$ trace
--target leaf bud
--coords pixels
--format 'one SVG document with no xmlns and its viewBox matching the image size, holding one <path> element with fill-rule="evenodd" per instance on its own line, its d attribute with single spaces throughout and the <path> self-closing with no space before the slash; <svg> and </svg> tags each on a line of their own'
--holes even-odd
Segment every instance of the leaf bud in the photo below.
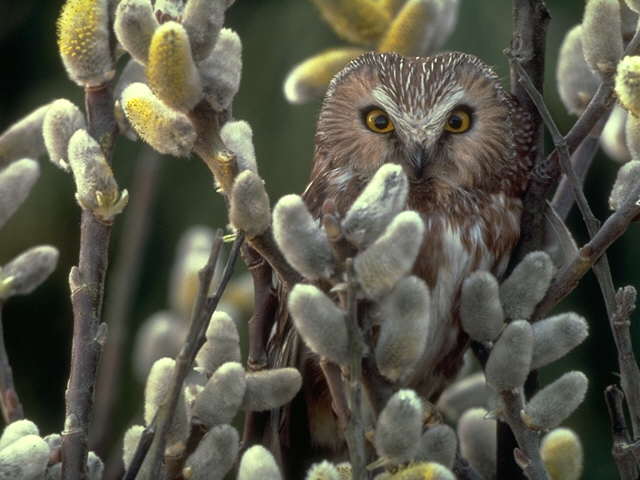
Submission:
<svg viewBox="0 0 640 480">
<path fill-rule="evenodd" d="M 400 165 L 394 164 L 384 164 L 378 170 L 362 192 L 357 198 L 347 212 L 342 223 L 344 234 L 352 243 L 360 248 L 364 248 L 368 246 L 380 236 L 395 216 L 405 209 L 408 190 L 408 181 Z"/>
<path fill-rule="evenodd" d="M 0 229 L 9 220 L 20 206 L 26 199 L 31 191 L 40 174 L 40 169 L 39 165 L 36 161 L 29 159 L 23 159 L 11 163 L 0 171 Z"/>
<path fill-rule="evenodd" d="M 622 31 L 620 12 L 620 6 L 618 0 L 588 0 L 585 7 L 583 22 L 582 44 L 586 61 L 594 73 L 607 76 L 614 72 L 623 52 Z"/>
<path fill-rule="evenodd" d="M 239 435 L 235 428 L 229 425 L 219 425 L 208 431 L 198 445 L 196 449 L 186 460 L 184 472 L 190 472 L 183 477 L 192 480 L 223 480 L 228 472 L 232 469 L 239 451 Z"/>
<path fill-rule="evenodd" d="M 202 87 L 199 74 L 191 54 L 191 48 L 189 44 L 189 38 L 183 26 L 176 22 L 170 21 L 161 25 L 154 33 L 151 41 L 146 72 L 151 89 L 161 100 L 173 109 L 183 112 L 188 112 L 202 99 Z"/>
<path fill-rule="evenodd" d="M 235 323 L 228 314 L 222 311 L 216 311 L 212 316 L 206 334 L 206 341 L 196 356 L 196 361 L 197 365 L 209 373 L 214 372 L 222 365 L 227 362 L 240 362 L 241 358 L 239 334 Z"/>
<path fill-rule="evenodd" d="M 288 306 L 296 328 L 307 346 L 314 352 L 321 356 L 341 365 L 347 365 L 351 358 L 348 343 L 345 313 L 334 302 L 315 286 L 304 284 L 297 284 L 290 293 L 288 299 Z"/>
<path fill-rule="evenodd" d="M 149 0 L 122 0 L 118 4 L 115 16 L 114 28 L 116 36 L 122 46 L 134 59 L 143 64 L 147 63 L 149 48 L 154 31 L 160 26 L 154 14 L 152 6 Z"/>
<path fill-rule="evenodd" d="M 253 238 L 262 234 L 270 228 L 271 224 L 271 214 L 268 195 L 265 188 L 263 180 L 257 174 L 250 170 L 245 170 L 238 175 L 234 181 L 230 198 L 229 217 L 232 224 L 235 228 L 246 233 L 249 238 Z"/>
<path fill-rule="evenodd" d="M 242 69 L 242 44 L 237 32 L 223 27 L 218 37 L 213 50 L 209 56 L 198 64 L 202 82 L 204 95 L 209 104 L 217 111 L 222 111 L 229 108 L 239 89 Z"/>
<path fill-rule="evenodd" d="M 381 322 L 378 339 L 375 349 L 376 362 L 380 372 L 392 382 L 396 382 L 410 375 L 423 354 L 429 334 L 430 324 L 430 293 L 424 281 L 414 276 L 409 276 L 401 279 L 389 295 L 380 302 Z"/>
<path fill-rule="evenodd" d="M 276 242 L 289 264 L 308 279 L 313 280 L 320 278 L 329 278 L 335 270 L 335 262 L 332 251 L 325 233 L 321 228 L 319 224 L 311 215 L 300 196 L 294 195 L 286 195 L 279 200 L 273 211 L 273 231 Z"/>
<path fill-rule="evenodd" d="M 58 47 L 65 67 L 70 78 L 77 84 L 84 87 L 99 86 L 112 79 L 115 72 L 114 63 L 110 45 L 109 0 L 67 0 L 63 7 L 57 23 L 58 37 Z"/>
<path fill-rule="evenodd" d="M 266 480 L 283 480 L 273 455 L 266 449 L 259 445 L 254 445 L 245 452 L 240 462 L 239 470 L 237 480 L 253 480 L 257 479 Z"/>
<path fill-rule="evenodd" d="M 122 107 L 127 118 L 138 135 L 158 152 L 180 157 L 189 155 L 196 139 L 196 133 L 193 125 L 187 116 L 169 108 L 153 94 L 147 85 L 140 83 L 133 83 L 124 90 L 122 96 Z"/>
<path fill-rule="evenodd" d="M 496 279 L 491 273 L 483 271 L 475 271 L 463 283 L 460 302 L 460 316 L 463 329 L 473 339 L 477 341 L 494 341 L 500 334 L 504 326 L 504 315 L 500 299 L 499 285 Z"/>
<path fill-rule="evenodd" d="M 375 445 L 378 455 L 389 459 L 395 463 L 402 463 L 413 459 L 419 448 L 422 429 L 423 406 L 421 401 L 414 391 L 405 389 L 397 392 L 391 397 L 379 416 L 375 433 Z"/>
<path fill-rule="evenodd" d="M 538 369 L 561 358 L 585 340 L 588 335 L 588 325 L 584 318 L 574 313 L 569 312 L 544 319 L 533 324 L 534 343 L 531 369 Z"/>
<path fill-rule="evenodd" d="M 354 269 L 361 287 L 367 297 L 371 299 L 377 299 L 389 293 L 401 278 L 410 272 L 413 267 L 421 246 L 424 235 L 424 224 L 419 214 L 414 211 L 404 211 L 396 216 L 379 238 L 365 250 L 356 256 L 354 262 Z"/>
<path fill-rule="evenodd" d="M 475 408 L 467 411 L 463 414 L 458 423 L 457 430 L 461 454 L 480 475 L 483 478 L 495 478 L 496 474 L 496 455 L 497 451 L 496 436 L 496 432 L 497 428 L 495 419 L 487 418 L 488 413 L 485 409 L 479 408 Z"/>
<path fill-rule="evenodd" d="M 531 325 L 527 321 L 519 320 L 510 323 L 505 329 L 495 344 L 488 359 L 485 370 L 487 382 L 498 391 L 506 391 L 521 387 L 524 383 L 530 371 L 533 347 L 533 333 Z"/>
<path fill-rule="evenodd" d="M 582 476 L 584 460 L 584 454 L 582 444 L 576 433 L 569 429 L 565 428 L 559 428 L 551 431 L 543 438 L 540 449 L 541 456 L 546 470 L 549 474 L 551 480 L 579 480 Z"/>
<path fill-rule="evenodd" d="M 123 211 L 128 201 L 128 192 L 124 190 L 120 192 L 112 171 L 97 141 L 90 136 L 86 130 L 82 129 L 76 131 L 69 141 L 68 154 L 69 163 L 74 175 L 77 190 L 76 199 L 82 208 L 88 210 L 101 221 L 107 223 L 112 222 L 114 217 Z"/>
<path fill-rule="evenodd" d="M 78 130 L 86 128 L 84 116 L 80 110 L 72 103 L 65 99 L 59 99 L 52 102 L 45 116 L 43 123 L 43 137 L 50 160 L 57 166 L 65 171 L 69 171 L 69 167 L 67 159 L 69 141 L 73 134 Z"/>
<path fill-rule="evenodd" d="M 247 411 L 263 411 L 278 408 L 291 401 L 299 391 L 302 383 L 302 378 L 299 372 L 294 368 L 289 367 L 252 372 L 246 373 L 246 389 L 243 402 L 243 409 Z"/>
<path fill-rule="evenodd" d="M 287 75 L 283 87 L 284 95 L 287 101 L 292 104 L 302 104 L 323 97 L 332 79 L 339 72 L 352 60 L 365 53 L 363 49 L 348 47 L 328 49 L 308 58 L 294 66 Z"/>
<path fill-rule="evenodd" d="M 59 253 L 55 247 L 49 246 L 38 246 L 27 250 L 2 267 L 0 271 L 0 299 L 5 300 L 12 296 L 29 294 L 45 281 L 54 270 L 57 264 Z"/>
<path fill-rule="evenodd" d="M 500 295 L 506 317 L 513 320 L 529 319 L 533 313 L 537 305 L 544 297 L 550 285 L 554 272 L 554 265 L 548 254 L 541 251 L 528 253 L 524 258 L 514 269 L 510 276 L 501 284 Z"/>
<path fill-rule="evenodd" d="M 521 414 L 524 423 L 531 429 L 549 429 L 557 426 L 568 417 L 584 400 L 588 385 L 587 377 L 581 372 L 572 371 L 565 374 L 535 394 L 527 404 Z"/>
</svg>

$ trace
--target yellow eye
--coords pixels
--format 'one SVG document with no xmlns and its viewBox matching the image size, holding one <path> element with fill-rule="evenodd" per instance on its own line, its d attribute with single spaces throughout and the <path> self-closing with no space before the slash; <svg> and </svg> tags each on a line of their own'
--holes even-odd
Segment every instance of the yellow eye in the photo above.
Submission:
<svg viewBox="0 0 640 480">
<path fill-rule="evenodd" d="M 445 130 L 454 133 L 463 133 L 470 129 L 471 123 L 471 119 L 470 115 L 467 111 L 463 110 L 455 110 L 450 115 L 445 126 Z"/>
<path fill-rule="evenodd" d="M 385 112 L 379 109 L 374 109 L 366 114 L 365 122 L 367 127 L 372 131 L 376 133 L 388 133 L 394 130 L 395 128 L 392 122 L 388 116 Z"/>
</svg>

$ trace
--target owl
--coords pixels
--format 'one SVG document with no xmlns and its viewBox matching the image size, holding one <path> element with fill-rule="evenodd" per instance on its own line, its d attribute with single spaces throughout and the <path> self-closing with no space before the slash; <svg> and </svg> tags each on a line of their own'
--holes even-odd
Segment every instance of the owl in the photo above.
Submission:
<svg viewBox="0 0 640 480">
<path fill-rule="evenodd" d="M 422 359 L 404 386 L 414 389 L 425 399 L 434 400 L 459 370 L 469 340 L 460 327 L 459 300 L 462 282 L 474 270 L 487 270 L 500 278 L 504 273 L 519 236 L 522 197 L 527 184 L 534 133 L 530 118 L 503 87 L 492 69 L 472 55 L 454 52 L 428 57 L 407 58 L 393 53 L 368 53 L 354 60 L 332 80 L 323 103 L 317 126 L 314 159 L 310 182 L 303 197 L 311 213 L 319 218 L 325 200 L 332 200 L 339 214 L 344 215 L 379 167 L 388 162 L 401 165 L 409 180 L 407 208 L 420 213 L 425 225 L 424 239 L 412 273 L 426 281 L 431 293 L 431 330 Z M 313 454 L 338 460 L 344 453 L 344 443 L 332 409 L 328 389 L 318 365 L 318 358 L 305 347 L 297 336 L 285 310 L 281 307 L 281 317 L 269 344 L 269 355 L 273 366 L 296 365 L 304 376 L 302 392 L 286 411 L 280 412 L 273 430 L 279 430 L 282 454 L 287 456 L 285 463 L 295 471 L 297 463 L 313 460 Z M 290 478 L 303 478 L 298 471 Z"/>
</svg>

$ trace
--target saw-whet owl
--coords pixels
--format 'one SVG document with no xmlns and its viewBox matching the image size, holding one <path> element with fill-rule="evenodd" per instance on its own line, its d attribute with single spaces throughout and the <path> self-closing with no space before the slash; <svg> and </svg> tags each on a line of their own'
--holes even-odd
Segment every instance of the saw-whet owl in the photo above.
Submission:
<svg viewBox="0 0 640 480">
<path fill-rule="evenodd" d="M 388 162 L 401 165 L 410 181 L 407 208 L 420 213 L 425 225 L 424 239 L 412 273 L 425 281 L 431 292 L 431 328 L 422 360 L 404 383 L 426 399 L 434 400 L 459 370 L 469 340 L 460 327 L 459 300 L 462 281 L 475 270 L 487 270 L 500 278 L 504 273 L 519 236 L 522 199 L 528 179 L 534 134 L 531 120 L 502 85 L 492 69 L 472 55 L 453 52 L 429 57 L 404 57 L 391 53 L 368 53 L 352 61 L 332 80 L 321 108 L 315 139 L 314 160 L 310 182 L 302 196 L 312 214 L 319 218 L 325 200 L 332 200 L 339 214 L 344 215 L 379 167 Z M 343 449 L 343 441 L 333 412 L 327 386 L 318 365 L 318 358 L 301 344 L 281 304 L 281 316 L 269 343 L 269 355 L 272 366 L 296 365 L 304 378 L 302 392 L 278 421 L 282 453 L 300 451 L 310 438 L 309 448 L 321 457 Z M 286 456 L 305 457 L 303 453 Z"/>
</svg>

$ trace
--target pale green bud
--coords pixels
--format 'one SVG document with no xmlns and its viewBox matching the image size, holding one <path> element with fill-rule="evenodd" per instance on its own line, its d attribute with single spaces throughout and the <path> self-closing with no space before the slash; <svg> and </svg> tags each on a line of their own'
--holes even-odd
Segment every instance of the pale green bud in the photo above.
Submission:
<svg viewBox="0 0 640 480">
<path fill-rule="evenodd" d="M 457 439 L 456 434 L 450 426 L 442 424 L 432 426 L 422 435 L 417 455 L 416 460 L 421 461 L 436 462 L 450 469 L 453 467 L 457 448 Z"/>
<path fill-rule="evenodd" d="M 289 367 L 252 372 L 248 372 L 245 377 L 246 381 L 246 389 L 243 401 L 242 408 L 247 411 L 263 411 L 278 408 L 291 401 L 299 391 L 302 383 L 302 378 L 299 372 L 294 368 Z"/>
<path fill-rule="evenodd" d="M 232 225 L 237 229 L 246 233 L 249 238 L 253 238 L 267 231 L 271 225 L 271 212 L 269 202 L 269 198 L 264 185 L 264 182 L 257 174 L 250 170 L 245 170 L 238 175 L 234 181 L 230 198 L 229 217 Z"/>
<path fill-rule="evenodd" d="M 569 429 L 565 428 L 559 428 L 551 431 L 543 438 L 540 451 L 545 467 L 549 475 L 551 480 L 579 480 L 582 476 L 584 460 L 584 454 L 582 444 L 576 433 Z"/>
<path fill-rule="evenodd" d="M 238 331 L 236 325 L 229 315 L 221 311 L 216 311 L 212 316 L 206 334 L 206 342 L 196 356 L 196 362 L 199 367 L 210 373 L 214 372 L 222 365 L 227 362 L 240 362 L 241 356 Z"/>
<path fill-rule="evenodd" d="M 265 480 L 283 480 L 273 455 L 263 447 L 259 445 L 255 445 L 248 449 L 244 454 L 240 462 L 239 470 L 237 480 L 254 480 L 258 479 Z"/>
<path fill-rule="evenodd" d="M 485 368 L 487 383 L 494 387 L 497 391 L 507 391 L 523 386 L 530 371 L 533 347 L 533 332 L 530 324 L 522 320 L 512 322 L 508 325 L 493 347 Z"/>
<path fill-rule="evenodd" d="M 480 475 L 483 478 L 495 478 L 496 472 L 496 454 L 497 450 L 496 433 L 497 428 L 495 419 L 487 418 L 488 413 L 485 409 L 479 408 L 475 408 L 465 412 L 460 419 L 458 423 L 457 430 L 461 454 Z"/>
<path fill-rule="evenodd" d="M 57 264 L 59 253 L 55 247 L 49 246 L 38 246 L 27 250 L 12 260 L 0 269 L 0 299 L 5 300 L 12 296 L 29 294 L 45 281 L 54 270 Z"/>
<path fill-rule="evenodd" d="M 199 393 L 193 406 L 192 415 L 200 422 L 209 428 L 216 425 L 231 423 L 241 406 L 245 395 L 246 387 L 245 371 L 238 362 L 227 362 L 218 368 L 207 382 L 203 390 Z"/>
<path fill-rule="evenodd" d="M 1 450 L 21 438 L 28 435 L 39 435 L 38 427 L 31 421 L 25 419 L 21 420 L 18 420 L 11 423 L 6 426 L 0 438 L 0 450 Z"/>
<path fill-rule="evenodd" d="M 205 435 L 194 452 L 189 457 L 186 462 L 183 472 L 183 478 L 191 480 L 220 480 L 224 479 L 226 474 L 230 471 L 234 464 L 239 451 L 239 436 L 235 428 L 229 425 L 221 425 L 213 428 Z M 253 477 L 257 479 L 262 477 Z"/>
<path fill-rule="evenodd" d="M 476 271 L 469 276 L 463 283 L 460 302 L 460 316 L 463 329 L 473 339 L 477 341 L 494 341 L 500 334 L 504 326 L 504 315 L 501 304 L 499 286 L 497 280 L 490 272 Z"/>
<path fill-rule="evenodd" d="M 534 343 L 533 354 L 531 369 L 537 369 L 542 367 L 561 358 L 585 340 L 588 335 L 588 325 L 584 318 L 574 313 L 566 313 L 552 317 L 546 318 L 533 324 Z"/>
<path fill-rule="evenodd" d="M 69 142 L 73 134 L 78 130 L 86 128 L 84 116 L 80 110 L 72 103 L 65 99 L 59 99 L 52 102 L 45 116 L 43 123 L 43 134 L 44 140 L 50 160 L 57 166 L 65 171 L 69 171 L 69 167 L 67 159 Z"/>
<path fill-rule="evenodd" d="M 126 470 L 128 470 L 131 462 L 134 456 L 143 432 L 145 427 L 141 425 L 134 425 L 127 430 L 124 436 L 123 445 L 123 462 Z"/>
<path fill-rule="evenodd" d="M 607 76 L 614 72 L 623 52 L 622 31 L 620 12 L 620 6 L 618 0 L 588 0 L 584 10 L 582 43 L 586 62 L 595 73 Z"/>
<path fill-rule="evenodd" d="M 420 399 L 413 390 L 400 390 L 391 397 L 379 416 L 375 433 L 375 445 L 378 455 L 389 459 L 395 463 L 401 463 L 413 459 L 418 451 L 422 430 L 422 423 L 423 407 Z"/>
<path fill-rule="evenodd" d="M 236 32 L 223 27 L 218 37 L 213 50 L 209 56 L 198 64 L 202 82 L 204 95 L 209 104 L 217 111 L 222 111 L 229 108 L 239 89 L 242 69 L 242 43 Z"/>
</svg>

